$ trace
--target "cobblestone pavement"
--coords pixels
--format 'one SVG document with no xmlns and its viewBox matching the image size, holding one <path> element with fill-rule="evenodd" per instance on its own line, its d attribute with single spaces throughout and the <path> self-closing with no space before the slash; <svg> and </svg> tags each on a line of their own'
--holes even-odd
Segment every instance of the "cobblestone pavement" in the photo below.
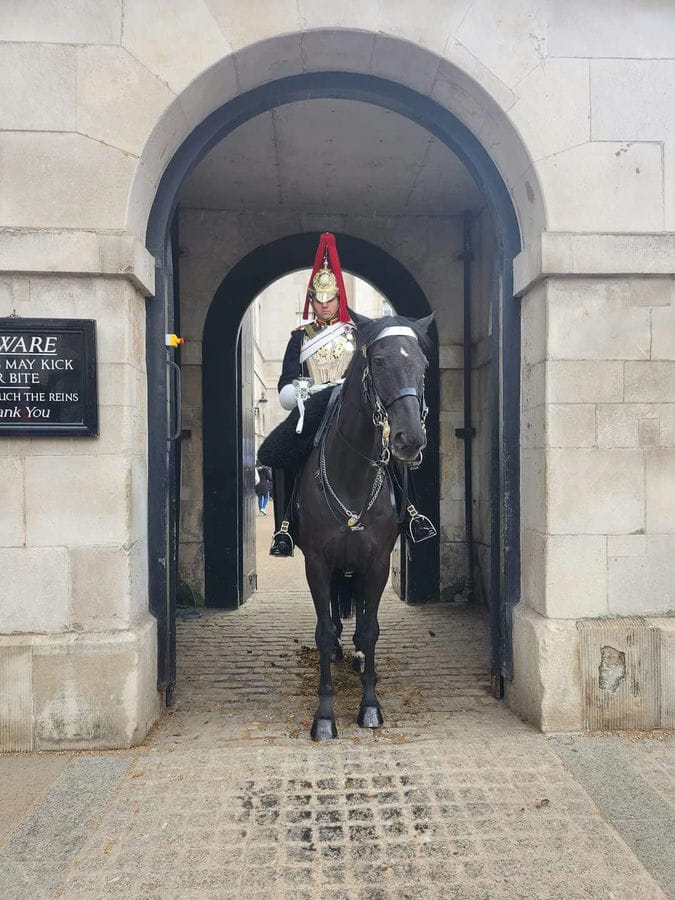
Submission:
<svg viewBox="0 0 675 900">
<path fill-rule="evenodd" d="M 385 727 L 377 733 L 359 729 L 354 721 L 361 688 L 347 661 L 336 667 L 338 742 L 314 745 L 307 736 L 316 699 L 317 657 L 313 647 L 313 611 L 306 591 L 260 591 L 238 612 L 210 613 L 178 622 L 179 685 L 177 710 L 166 715 L 144 746 L 130 751 L 54 755 L 50 781 L 42 754 L 0 758 L 0 789 L 24 780 L 30 802 L 13 801 L 14 819 L 0 831 L 0 898 L 275 898 L 349 900 L 396 898 L 556 898 L 663 898 L 672 896 L 673 776 L 672 745 L 665 736 L 545 737 L 522 723 L 487 693 L 487 624 L 479 609 L 446 603 L 411 609 L 389 593 L 383 598 L 378 663 Z"/>
<path fill-rule="evenodd" d="M 309 593 L 260 592 L 237 612 L 208 612 L 198 621 L 178 621 L 179 694 L 177 711 L 172 715 L 173 728 L 166 728 L 154 739 L 157 745 L 165 747 L 258 738 L 305 740 L 317 702 L 318 656 L 314 642 L 315 617 Z M 453 711 L 494 708 L 499 705 L 489 694 L 487 663 L 487 624 L 481 612 L 473 608 L 448 609 L 447 604 L 408 608 L 390 591 L 382 598 L 380 620 L 382 632 L 377 646 L 378 692 L 388 727 L 375 734 L 357 727 L 355 718 L 361 695 L 360 678 L 352 671 L 353 622 L 347 622 L 343 636 L 346 659 L 334 665 L 335 707 L 340 737 L 356 742 L 395 741 L 428 735 Z"/>
</svg>

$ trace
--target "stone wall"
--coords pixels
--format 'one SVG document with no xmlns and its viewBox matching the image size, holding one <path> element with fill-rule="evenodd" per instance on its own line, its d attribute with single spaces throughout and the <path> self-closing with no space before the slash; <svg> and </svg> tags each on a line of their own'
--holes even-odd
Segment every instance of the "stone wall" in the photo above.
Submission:
<svg viewBox="0 0 675 900">
<path fill-rule="evenodd" d="M 671 727 L 673 685 L 668 682 L 662 646 L 670 646 L 672 628 L 663 618 L 675 609 L 675 480 L 675 363 L 673 279 L 649 271 L 655 264 L 653 253 L 645 260 L 631 259 L 632 242 L 624 240 L 622 263 L 633 275 L 590 278 L 583 274 L 550 275 L 529 285 L 523 297 L 522 388 L 522 526 L 523 608 L 518 618 L 539 634 L 537 640 L 562 640 L 563 633 L 572 657 L 541 681 L 547 717 L 572 723 L 571 727 L 620 727 L 635 719 L 637 706 L 655 702 L 646 692 L 657 690 L 665 703 L 656 703 L 649 727 Z M 642 644 L 641 659 L 650 677 L 626 670 L 625 677 L 633 680 L 633 693 L 610 704 L 598 672 L 608 651 L 624 659 L 636 640 Z M 602 644 L 598 635 L 609 632 L 602 618 L 643 617 L 615 624 L 611 643 Z M 516 702 L 526 708 L 525 689 L 515 683 Z M 523 662 L 532 652 L 523 641 L 517 652 Z M 592 249 L 587 248 L 583 272 L 592 268 Z"/>
<path fill-rule="evenodd" d="M 491 156 L 513 203 L 524 247 L 514 270 L 523 309 L 522 454 L 523 600 L 514 618 L 514 682 L 508 687 L 510 703 L 544 728 L 582 728 L 598 682 L 593 645 L 586 623 L 638 615 L 642 630 L 657 629 L 664 660 L 669 621 L 660 616 L 672 605 L 673 485 L 673 309 L 671 283 L 675 245 L 674 5 L 630 0 L 438 3 L 433 0 L 324 4 L 300 2 L 215 4 L 209 0 L 74 0 L 6 4 L 0 22 L 0 155 L 0 300 L 6 313 L 97 318 L 101 368 L 101 437 L 96 441 L 2 439 L 4 575 L 0 653 L 3 716 L 9 723 L 4 749 L 103 743 L 120 746 L 140 738 L 156 710 L 153 676 L 154 632 L 148 628 L 145 570 L 145 450 L 141 296 L 153 294 L 154 264 L 143 249 L 149 213 L 163 172 L 191 131 L 227 101 L 274 79 L 306 72 L 339 71 L 380 76 L 417 91 L 457 117 Z M 224 272 L 262 240 L 322 227 L 372 238 L 372 221 L 317 221 L 297 213 L 271 223 L 249 213 L 238 220 L 233 246 L 202 247 L 184 361 L 197 366 L 205 310 Z M 458 243 L 458 222 L 437 221 L 433 227 L 396 219 L 378 229 L 384 247 L 411 270 L 440 312 L 458 292 L 458 268 L 445 254 Z M 461 318 L 448 313 L 440 320 L 443 410 L 450 413 L 457 388 Z M 602 727 L 635 721 L 607 705 Z M 669 669 L 654 657 L 664 698 Z M 661 725 L 674 713 L 665 698 L 658 714 Z M 635 633 L 617 626 L 616 644 Z M 58 703 L 79 713 L 59 719 Z M 118 653 L 129 654 L 130 668 L 117 665 Z M 60 733 L 43 723 L 66 721 Z"/>
<path fill-rule="evenodd" d="M 672 609 L 675 601 L 675 481 L 675 316 L 672 280 L 660 278 L 550 279 L 533 291 L 523 300 L 529 325 L 524 342 L 524 468 L 546 465 L 545 490 L 536 496 L 527 494 L 527 525 L 523 528 L 526 546 L 541 562 L 527 569 L 543 581 L 527 584 L 529 601 L 540 613 L 561 619 L 630 614 L 660 614 Z"/>
<path fill-rule="evenodd" d="M 146 516 L 147 502 L 146 459 L 145 309 L 143 296 L 125 279 L 33 275 L 0 280 L 0 315 L 45 318 L 94 318 L 97 330 L 99 437 L 34 437 L 2 439 L 0 490 L 3 582 L 0 651 L 3 691 L 4 749 L 19 750 L 79 746 L 82 739 L 93 747 L 141 739 L 156 716 L 155 627 L 148 612 Z M 110 653 L 116 663 L 109 669 Z"/>
</svg>

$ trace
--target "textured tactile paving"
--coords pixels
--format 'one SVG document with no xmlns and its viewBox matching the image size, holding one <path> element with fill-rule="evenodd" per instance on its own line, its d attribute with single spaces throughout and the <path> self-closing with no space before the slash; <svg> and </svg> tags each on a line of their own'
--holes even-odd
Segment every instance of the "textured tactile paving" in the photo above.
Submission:
<svg viewBox="0 0 675 900">
<path fill-rule="evenodd" d="M 499 728 L 481 722 L 479 713 L 459 714 L 456 733 L 406 746 L 296 745 L 293 753 L 281 746 L 225 753 L 212 749 L 165 751 L 143 755 L 122 786 L 63 887 L 63 897 L 153 897 L 406 898 L 508 898 L 663 897 L 661 891 L 599 813 L 585 792 L 568 774 L 541 737 L 505 717 Z"/>
<path fill-rule="evenodd" d="M 133 756 L 122 754 L 111 754 L 98 757 L 81 757 L 71 760 L 36 806 L 25 819 L 11 834 L 0 851 L 0 896 L 5 897 L 52 897 L 64 877 L 105 810 L 115 790 L 132 762 Z"/>
<path fill-rule="evenodd" d="M 642 737 L 613 735 L 584 737 L 571 735 L 551 737 L 549 743 L 575 777 L 589 792 L 600 809 L 652 873 L 664 889 L 675 894 L 675 809 L 673 789 L 675 764 L 672 741 L 662 734 Z"/>
</svg>

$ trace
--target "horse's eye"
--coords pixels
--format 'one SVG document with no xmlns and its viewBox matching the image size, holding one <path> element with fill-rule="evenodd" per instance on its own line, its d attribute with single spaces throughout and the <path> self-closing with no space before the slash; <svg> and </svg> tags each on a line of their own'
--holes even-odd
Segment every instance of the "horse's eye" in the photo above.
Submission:
<svg viewBox="0 0 675 900">
<path fill-rule="evenodd" d="M 374 366 L 379 367 L 383 365 L 383 359 L 380 357 L 375 357 L 374 356 L 373 361 Z"/>
</svg>

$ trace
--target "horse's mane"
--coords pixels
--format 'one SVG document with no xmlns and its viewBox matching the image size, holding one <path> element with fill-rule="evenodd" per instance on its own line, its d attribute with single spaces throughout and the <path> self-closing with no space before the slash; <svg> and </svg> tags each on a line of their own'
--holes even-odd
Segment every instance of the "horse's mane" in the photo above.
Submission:
<svg viewBox="0 0 675 900">
<path fill-rule="evenodd" d="M 396 326 L 403 326 L 410 327 L 416 334 L 421 350 L 428 359 L 432 346 L 432 342 L 425 330 L 418 326 L 416 320 L 401 316 L 386 316 L 376 319 L 370 319 L 356 326 L 356 339 L 357 351 L 354 355 L 345 373 L 345 381 L 354 372 L 362 372 L 364 357 L 360 349 L 364 344 L 368 346 L 385 328 Z"/>
</svg>

